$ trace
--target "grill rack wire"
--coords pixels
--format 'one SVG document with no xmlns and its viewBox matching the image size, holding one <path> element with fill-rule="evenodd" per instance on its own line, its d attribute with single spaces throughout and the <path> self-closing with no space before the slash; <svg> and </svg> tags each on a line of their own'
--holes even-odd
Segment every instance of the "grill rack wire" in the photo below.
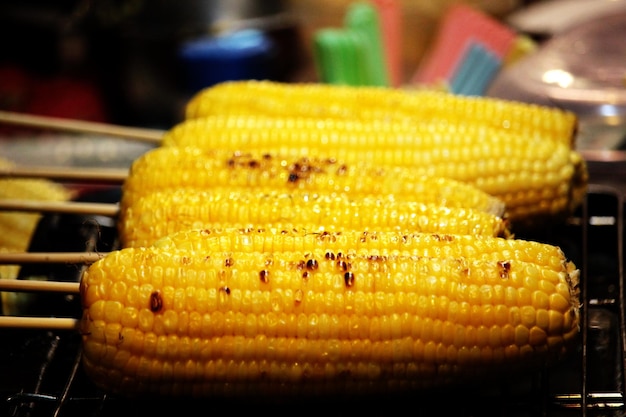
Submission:
<svg viewBox="0 0 626 417">
<path fill-rule="evenodd" d="M 581 270 L 581 332 L 578 346 L 566 360 L 549 369 L 543 369 L 522 378 L 516 378 L 484 386 L 464 387 L 463 391 L 419 393 L 409 397 L 374 399 L 352 399 L 330 403 L 321 400 L 311 404 L 266 404 L 262 411 L 284 413 L 345 415 L 349 412 L 370 415 L 386 415 L 409 410 L 415 415 L 429 415 L 434 411 L 463 416 L 626 416 L 624 393 L 626 386 L 626 320 L 624 278 L 624 190 L 619 186 L 591 181 L 585 202 L 567 222 L 555 225 L 534 236 L 517 236 L 559 245 Z M 150 399 L 133 401 L 112 397 L 93 386 L 83 373 L 80 362 L 81 346 L 79 332 L 69 330 L 13 329 L 0 329 L 0 415 L 19 417 L 91 415 L 98 416 L 141 414 L 163 415 L 188 411 L 191 415 L 208 406 L 211 413 L 244 411 L 249 404 L 216 400 L 174 400 Z M 72 226 L 79 229 L 80 243 L 91 242 L 92 246 L 82 247 L 87 253 L 96 247 L 112 250 L 116 248 L 115 230 L 115 223 L 100 216 L 87 221 L 85 216 Z M 77 317 L 77 294 L 56 296 L 53 305 L 68 309 L 65 313 Z M 61 274 L 71 272 L 77 282 L 84 264 L 64 264 Z M 54 316 L 58 311 L 37 312 Z M 58 128 L 69 130 L 63 122 Z M 120 137 L 129 133 L 124 130 L 120 130 Z M 0 113 L 0 123 L 6 121 Z"/>
</svg>

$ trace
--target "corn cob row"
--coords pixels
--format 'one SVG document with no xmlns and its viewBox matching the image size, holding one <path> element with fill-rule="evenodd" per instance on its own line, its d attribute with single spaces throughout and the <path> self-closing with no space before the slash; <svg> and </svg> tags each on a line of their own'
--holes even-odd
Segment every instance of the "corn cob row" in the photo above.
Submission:
<svg viewBox="0 0 626 417">
<path fill-rule="evenodd" d="M 85 371 L 103 388 L 126 395 L 149 393 L 198 396 L 337 395 L 376 393 L 439 386 L 486 374 L 539 364 L 562 354 L 577 332 L 577 271 L 554 246 L 518 240 L 445 235 L 425 235 L 384 232 L 309 235 L 295 232 L 193 231 L 161 240 L 154 247 L 128 248 L 113 253 L 92 265 L 82 278 L 81 293 L 84 306 L 82 325 Z M 431 256 L 434 242 L 439 248 L 438 256 Z"/>
<path fill-rule="evenodd" d="M 256 188 L 287 192 L 300 190 L 318 194 L 340 193 L 355 198 L 366 196 L 378 196 L 400 201 L 414 201 L 450 207 L 465 207 L 487 212 L 500 217 L 504 216 L 504 202 L 468 184 L 441 177 L 427 177 L 408 167 L 381 167 L 361 162 L 346 164 L 333 158 L 310 158 L 298 156 L 282 156 L 270 153 L 252 152 L 235 152 L 228 150 L 203 149 L 186 147 L 160 147 L 146 153 L 133 162 L 129 176 L 124 183 L 122 209 L 133 205 L 138 198 L 153 192 L 189 188 L 209 191 L 213 188 L 228 186 L 231 190 Z"/>
<path fill-rule="evenodd" d="M 412 201 L 397 201 L 379 197 L 366 197 L 352 199 L 344 194 L 320 194 L 294 191 L 288 193 L 266 189 L 245 189 L 233 191 L 228 188 L 214 188 L 207 190 L 182 188 L 174 191 L 169 190 L 147 194 L 121 210 L 119 224 L 120 238 L 124 247 L 149 246 L 161 237 L 186 229 L 205 228 L 215 224 L 233 224 L 256 227 L 275 226 L 287 223 L 299 225 L 316 225 L 327 230 L 356 229 L 377 229 L 498 236 L 509 236 L 506 220 L 486 212 L 460 207 L 449 208 L 436 204 L 429 204 Z"/>
<path fill-rule="evenodd" d="M 387 230 L 343 229 L 332 231 L 321 229 L 316 225 L 301 225 L 289 223 L 276 226 L 262 227 L 252 227 L 225 225 L 199 229 L 188 229 L 168 235 L 157 240 L 152 246 L 163 250 L 196 253 L 205 251 L 216 252 L 236 251 L 241 252 L 304 252 L 312 248 L 324 249 L 339 253 L 348 258 L 360 251 L 376 252 L 391 251 L 416 257 L 439 258 L 469 258 L 490 261 L 497 261 L 514 256 L 516 260 L 546 266 L 564 256 L 559 247 L 529 240 L 459 234 L 442 234 Z"/>
<path fill-rule="evenodd" d="M 530 139 L 555 140 L 571 146 L 574 140 L 577 127 L 577 119 L 573 113 L 558 109 L 491 98 L 458 96 L 439 91 L 426 90 L 406 91 L 388 88 L 339 86 L 323 84 L 287 84 L 268 81 L 235 81 L 222 83 L 197 93 L 186 106 L 186 117 L 190 119 L 222 114 L 267 115 L 282 117 L 310 117 L 361 120 L 383 120 L 398 123 L 444 123 L 462 126 L 474 123 L 497 130 L 518 132 Z"/>
<path fill-rule="evenodd" d="M 333 158 L 340 155 L 344 163 L 351 164 L 363 161 L 380 166 L 408 166 L 424 175 L 450 178 L 468 183 L 502 200 L 505 204 L 512 223 L 527 225 L 568 215 L 582 200 L 586 191 L 587 171 L 583 158 L 566 144 L 548 140 L 536 140 L 515 132 L 490 133 L 473 126 L 448 128 L 443 124 L 425 128 L 419 125 L 412 126 L 377 120 L 340 120 L 309 118 L 286 118 L 259 116 L 218 115 L 205 118 L 184 121 L 166 133 L 163 139 L 164 146 L 192 146 L 207 149 L 245 149 L 249 151 L 283 153 L 299 153 L 324 158 Z"/>
</svg>

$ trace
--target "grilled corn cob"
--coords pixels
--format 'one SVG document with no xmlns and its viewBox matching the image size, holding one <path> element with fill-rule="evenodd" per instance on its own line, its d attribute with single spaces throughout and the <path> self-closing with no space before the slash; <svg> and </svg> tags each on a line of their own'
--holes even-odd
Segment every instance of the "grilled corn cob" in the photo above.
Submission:
<svg viewBox="0 0 626 417">
<path fill-rule="evenodd" d="M 146 153 L 134 161 L 123 188 L 122 207 L 132 206 L 134 201 L 143 195 L 156 191 L 174 190 L 183 187 L 209 190 L 214 187 L 227 186 L 231 189 L 248 188 L 263 188 L 287 192 L 301 190 L 317 193 L 344 193 L 352 197 L 369 196 L 385 196 L 396 201 L 405 200 L 436 204 L 448 207 L 466 207 L 488 212 L 503 217 L 505 208 L 503 202 L 471 185 L 442 177 L 427 177 L 408 167 L 381 167 L 361 162 L 346 164 L 332 158 L 310 158 L 298 156 L 281 156 L 269 153 L 239 152 L 195 148 L 159 147 Z"/>
<path fill-rule="evenodd" d="M 209 191 L 183 188 L 175 191 L 154 192 L 138 199 L 133 205 L 124 208 L 120 213 L 119 229 L 121 242 L 126 247 L 148 246 L 163 236 L 187 229 L 204 228 L 216 223 L 224 225 L 233 224 L 256 227 L 274 226 L 286 223 L 318 225 L 330 230 L 337 228 L 364 228 L 497 236 L 508 236 L 508 229 L 506 221 L 489 213 L 465 208 L 449 208 L 438 205 L 407 201 L 396 201 L 374 197 L 352 199 L 342 194 L 319 194 L 303 192 L 276 192 L 272 190 L 249 190 L 231 191 L 227 189 L 213 189 Z"/>
<path fill-rule="evenodd" d="M 586 190 L 587 172 L 583 158 L 566 144 L 548 140 L 536 140 L 515 132 L 504 132 L 494 134 L 472 127 L 438 125 L 434 127 L 410 126 L 381 121 L 339 120 L 308 118 L 287 118 L 256 116 L 233 116 L 224 115 L 184 121 L 166 133 L 162 141 L 165 146 L 194 146 L 206 149 L 244 149 L 251 151 L 283 153 L 287 154 L 296 152 L 321 158 L 333 158 L 339 155 L 344 163 L 351 164 L 363 161 L 380 166 L 408 166 L 424 175 L 450 178 L 468 183 L 504 201 L 512 223 L 537 224 L 546 219 L 552 220 L 568 215 L 581 202 Z"/>
<path fill-rule="evenodd" d="M 462 125 L 475 124 L 499 130 L 519 132 L 529 138 L 540 138 L 544 140 L 556 140 L 569 145 L 573 143 L 577 126 L 577 119 L 574 113 L 553 108 L 491 98 L 459 96 L 439 91 L 426 90 L 406 91 L 396 89 L 369 87 L 334 86 L 323 84 L 287 84 L 268 81 L 235 81 L 215 85 L 200 92 L 187 103 L 186 115 L 188 119 L 220 114 L 271 115 L 282 117 L 311 117 L 368 120 L 375 119 L 413 124 L 431 122 Z"/>
<path fill-rule="evenodd" d="M 181 237 L 165 238 L 152 247 L 121 249 L 92 264 L 81 280 L 83 363 L 87 374 L 103 389 L 131 396 L 149 393 L 190 396 L 249 397 L 317 395 L 348 395 L 393 392 L 452 384 L 487 374 L 542 364 L 565 353 L 578 332 L 577 270 L 555 246 L 510 239 L 415 235 L 379 232 L 374 234 L 350 233 L 334 241 L 331 234 L 311 235 L 296 232 L 241 234 L 226 232 L 227 241 L 207 231 L 187 232 Z M 442 254 L 431 257 L 432 241 L 437 241 Z"/>
</svg>

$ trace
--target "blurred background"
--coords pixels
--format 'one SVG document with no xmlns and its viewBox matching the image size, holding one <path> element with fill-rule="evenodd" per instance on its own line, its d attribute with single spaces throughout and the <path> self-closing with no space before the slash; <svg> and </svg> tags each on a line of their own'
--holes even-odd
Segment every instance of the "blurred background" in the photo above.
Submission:
<svg viewBox="0 0 626 417">
<path fill-rule="evenodd" d="M 284 81 L 319 81 L 312 50 L 314 33 L 321 28 L 341 26 L 350 0 L 269 0 L 257 1 L 229 0 L 60 0 L 52 2 L 44 0 L 1 1 L 0 6 L 0 109 L 131 125 L 167 128 L 178 120 L 184 103 L 195 90 L 182 51 L 190 42 L 242 29 L 259 29 L 264 39 L 271 42 L 272 50 L 266 54 L 267 64 L 256 63 L 249 74 L 251 78 L 260 77 Z M 451 0 L 404 0 L 398 2 L 402 17 L 401 31 L 402 80 L 408 81 L 435 35 L 436 28 Z M 521 0 L 468 1 L 477 8 L 499 19 L 531 2 Z M 212 66 L 216 72 L 227 64 Z"/>
<path fill-rule="evenodd" d="M 0 110 L 152 128 L 166 129 L 181 120 L 185 102 L 200 89 L 223 80 L 252 78 L 292 82 L 306 81 L 346 83 L 346 79 L 323 72 L 346 58 L 321 41 L 319 35 L 324 29 L 345 27 L 355 3 L 371 3 L 378 9 L 380 37 L 385 39 L 388 54 L 393 48 L 393 71 L 389 85 L 406 88 L 428 86 L 466 94 L 502 97 L 572 109 L 581 116 L 581 147 L 614 149 L 623 146 L 624 128 L 622 113 L 626 113 L 625 77 L 626 0 L 376 0 L 365 2 L 350 0 L 271 0 L 255 1 L 233 0 L 34 0 L 0 1 Z M 459 4 L 470 7 L 452 16 L 450 10 Z"/>
</svg>

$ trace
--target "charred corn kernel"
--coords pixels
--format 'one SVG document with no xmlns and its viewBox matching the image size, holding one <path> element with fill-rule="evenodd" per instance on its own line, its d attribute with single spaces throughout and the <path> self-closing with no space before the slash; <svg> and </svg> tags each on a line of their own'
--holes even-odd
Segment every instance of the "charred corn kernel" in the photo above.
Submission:
<svg viewBox="0 0 626 417">
<path fill-rule="evenodd" d="M 146 153 L 133 162 L 130 173 L 124 184 L 122 207 L 131 205 L 140 196 L 156 191 L 172 190 L 183 187 L 209 189 L 226 185 L 230 188 L 263 188 L 289 192 L 297 190 L 319 193 L 344 193 L 350 197 L 369 196 L 385 196 L 398 201 L 413 201 L 437 204 L 442 206 L 474 208 L 499 216 L 504 216 L 504 203 L 496 198 L 471 185 L 442 177 L 428 177 L 410 167 L 386 167 L 360 162 L 347 164 L 333 158 L 322 158 L 295 156 L 284 157 L 276 154 L 259 152 L 235 152 L 228 150 L 204 150 L 197 148 L 160 147 Z"/>
<path fill-rule="evenodd" d="M 233 81 L 210 87 L 196 94 L 186 106 L 186 115 L 189 119 L 221 114 L 270 115 L 282 117 L 311 117 L 370 120 L 376 119 L 414 124 L 419 123 L 443 123 L 455 125 L 465 125 L 474 124 L 498 130 L 517 132 L 531 138 L 541 138 L 545 140 L 555 140 L 569 145 L 573 143 L 577 126 L 577 119 L 574 113 L 554 108 L 492 98 L 454 95 L 440 91 L 424 90 L 411 91 L 387 88 L 338 86 L 323 84 L 289 84 L 267 81 Z"/>
<path fill-rule="evenodd" d="M 149 393 L 198 396 L 335 395 L 392 392 L 436 386 L 543 363 L 562 356 L 577 333 L 578 320 L 577 271 L 558 248 L 535 242 L 508 239 L 378 232 L 373 233 L 353 232 L 314 235 L 296 232 L 227 231 L 223 232 L 189 231 L 160 240 L 154 247 L 120 249 L 90 266 L 81 280 L 83 358 L 85 371 L 100 387 L 126 395 Z M 475 294 L 541 292 L 544 298 L 558 302 L 533 304 L 532 298 L 480 297 Z M 436 257 L 429 256 L 435 241 L 443 255 Z M 122 282 L 126 291 L 115 290 Z"/>
<path fill-rule="evenodd" d="M 227 189 L 204 191 L 192 189 L 180 189 L 175 191 L 155 192 L 138 199 L 133 205 L 124 208 L 120 214 L 119 229 L 123 246 L 147 246 L 162 237 L 181 230 L 207 227 L 216 223 L 224 225 L 230 223 L 260 227 L 287 223 L 319 225 L 328 230 L 335 228 L 397 229 L 411 231 L 499 236 L 508 236 L 507 224 L 502 218 L 485 212 L 464 208 L 449 208 L 438 205 L 407 201 L 395 201 L 382 198 L 368 197 L 353 199 L 341 194 L 321 194 L 302 192 L 285 193 L 281 192 L 250 190 L 231 191 Z"/>
<path fill-rule="evenodd" d="M 163 144 L 167 146 L 193 146 L 205 149 L 245 149 L 249 151 L 284 153 L 298 152 L 320 158 L 336 158 L 339 154 L 346 165 L 363 161 L 380 166 L 408 166 L 424 175 L 450 178 L 468 183 L 502 200 L 513 223 L 535 223 L 568 215 L 583 199 L 588 181 L 586 165 L 581 155 L 565 144 L 547 140 L 534 140 L 527 136 L 513 132 L 487 133 L 478 128 L 442 124 L 428 127 L 396 124 L 383 121 L 345 120 L 222 115 L 184 121 L 165 134 Z"/>
</svg>

